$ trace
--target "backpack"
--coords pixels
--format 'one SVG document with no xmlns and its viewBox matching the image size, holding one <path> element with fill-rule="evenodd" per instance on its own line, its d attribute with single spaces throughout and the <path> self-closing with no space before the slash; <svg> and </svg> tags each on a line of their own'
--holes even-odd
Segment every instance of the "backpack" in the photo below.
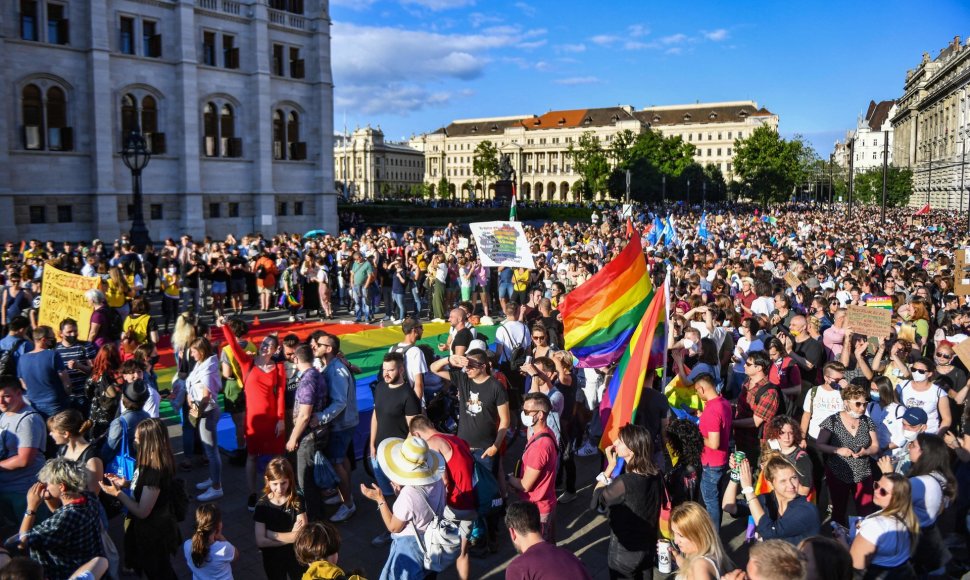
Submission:
<svg viewBox="0 0 970 580">
<path fill-rule="evenodd" d="M 422 536 L 412 521 L 411 525 L 415 527 L 419 548 L 423 555 L 423 569 L 435 572 L 441 572 L 453 565 L 460 554 L 461 542 L 460 526 L 456 523 L 438 515 L 430 505 L 426 494 L 422 489 L 420 492 L 433 517 L 431 522 Z"/>
<path fill-rule="evenodd" d="M 178 522 L 184 522 L 187 516 L 190 498 L 186 490 L 186 482 L 181 478 L 177 477 L 172 480 L 172 494 L 170 500 L 170 506 L 172 514 Z"/>
<path fill-rule="evenodd" d="M 776 391 L 778 399 L 778 408 L 775 416 L 786 415 L 793 417 L 791 409 L 795 407 L 794 402 L 788 400 L 788 398 L 781 390 L 778 386 L 768 382 L 755 393 L 755 401 L 759 400 L 770 388 Z M 761 439 L 769 421 L 764 421 L 758 428 L 758 435 Z"/>
<path fill-rule="evenodd" d="M 255 275 L 256 279 L 265 279 L 267 276 L 267 270 L 264 265 L 259 265 L 256 270 Z"/>
<path fill-rule="evenodd" d="M 17 376 L 17 364 L 19 357 L 15 356 L 16 351 L 26 342 L 26 339 L 20 338 L 14 344 L 11 348 L 3 351 L 0 355 L 0 376 Z"/>
<path fill-rule="evenodd" d="M 501 493 L 497 480 L 490 470 L 478 461 L 473 461 L 473 489 L 476 501 L 477 512 L 480 517 L 485 517 L 501 509 L 503 505 Z"/>
<path fill-rule="evenodd" d="M 390 348 L 389 353 L 400 353 L 404 359 L 405 363 L 405 371 L 407 371 L 407 353 L 414 348 L 418 348 L 423 355 L 424 361 L 430 372 L 430 367 L 438 358 L 429 345 L 419 345 L 417 344 L 404 346 L 399 343 Z M 413 387 L 409 373 L 405 372 L 406 381 Z"/>
<path fill-rule="evenodd" d="M 507 359 L 504 364 L 514 373 L 518 373 L 523 365 L 526 364 L 526 358 L 531 354 L 528 348 L 521 344 L 519 344 L 507 354 Z M 511 335 L 507 328 L 502 325 L 502 328 L 505 332 L 510 343 L 513 342 Z"/>
<path fill-rule="evenodd" d="M 123 332 L 123 321 L 121 316 L 116 309 L 109 307 L 105 308 L 106 321 L 104 324 L 105 328 L 104 333 L 109 341 L 117 341 L 121 339 Z"/>
</svg>

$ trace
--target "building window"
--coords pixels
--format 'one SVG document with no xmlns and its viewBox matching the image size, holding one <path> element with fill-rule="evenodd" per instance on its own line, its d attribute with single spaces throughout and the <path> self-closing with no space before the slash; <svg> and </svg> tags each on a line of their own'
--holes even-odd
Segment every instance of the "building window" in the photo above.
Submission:
<svg viewBox="0 0 970 580">
<path fill-rule="evenodd" d="M 729 131 L 728 134 L 728 138 L 729 140 L 733 138 L 732 136 L 732 132 Z"/>
<path fill-rule="evenodd" d="M 215 202 L 209 204 L 209 218 L 221 218 L 221 207 L 219 203 Z"/>
<path fill-rule="evenodd" d="M 163 219 L 163 208 L 162 204 L 150 204 L 150 220 L 159 220 Z"/>
<path fill-rule="evenodd" d="M 307 156 L 306 151 L 306 143 L 299 140 L 299 113 L 295 111 L 285 111 L 277 108 L 273 114 L 273 156 L 275 160 L 305 160 Z"/>
<path fill-rule="evenodd" d="M 46 206 L 40 205 L 33 205 L 29 207 L 29 220 L 31 224 L 42 224 L 46 223 Z"/>
<path fill-rule="evenodd" d="M 303 14 L 304 11 L 303 0 L 270 0 L 269 4 L 271 8 L 297 14 Z"/>
<path fill-rule="evenodd" d="M 222 38 L 223 42 L 223 66 L 228 69 L 239 69 L 239 50 L 235 45 L 235 36 L 224 34 Z"/>
<path fill-rule="evenodd" d="M 727 155 L 730 156 L 732 155 L 732 148 L 727 148 Z"/>
<path fill-rule="evenodd" d="M 273 116 L 273 158 L 277 160 L 285 159 L 285 151 L 283 146 L 285 139 L 285 128 L 283 112 L 279 110 L 275 110 Z"/>
<path fill-rule="evenodd" d="M 38 33 L 37 16 L 38 6 L 36 0 L 20 0 L 20 18 L 21 38 L 25 40 L 34 41 L 39 41 Z"/>
<path fill-rule="evenodd" d="M 228 217 L 235 218 L 239 217 L 239 202 L 229 202 L 228 205 Z"/>
<path fill-rule="evenodd" d="M 717 156 L 721 156 L 722 154 L 722 150 L 723 149 L 719 148 L 717 150 Z"/>
<path fill-rule="evenodd" d="M 220 139 L 222 154 L 226 157 L 239 157 L 241 154 L 236 145 L 239 140 L 235 138 L 235 117 L 233 107 L 228 104 L 224 104 L 221 109 L 220 114 Z"/>
<path fill-rule="evenodd" d="M 293 213 L 296 216 L 300 216 L 304 215 L 304 202 L 300 201 L 296 201 L 298 202 L 294 202 Z"/>
<path fill-rule="evenodd" d="M 143 56 L 154 58 L 160 58 L 162 54 L 161 34 L 157 33 L 158 26 L 156 22 L 147 20 L 142 22 L 143 40 Z"/>
<path fill-rule="evenodd" d="M 46 4 L 47 16 L 47 42 L 54 44 L 65 45 L 69 43 L 69 22 L 65 15 L 65 6 L 60 4 L 50 3 Z"/>
<path fill-rule="evenodd" d="M 29 84 L 22 91 L 23 143 L 24 149 L 34 150 L 68 151 L 73 149 L 73 130 L 68 126 L 66 93 L 60 87 L 54 86 L 47 89 L 46 96 L 37 85 Z"/>
<path fill-rule="evenodd" d="M 726 165 L 727 169 L 727 172 L 731 172 L 732 170 L 732 163 L 728 162 Z"/>
<path fill-rule="evenodd" d="M 304 60 L 300 58 L 300 49 L 296 47 L 290 47 L 289 52 L 289 56 L 290 76 L 295 79 L 301 79 L 305 78 Z"/>
<path fill-rule="evenodd" d="M 157 100 L 152 95 L 147 95 L 142 98 L 140 105 L 136 96 L 131 94 L 126 94 L 122 97 L 121 110 L 121 144 L 125 142 L 129 134 L 133 131 L 142 133 L 148 147 L 153 154 L 164 154 L 166 150 L 165 134 L 160 132 L 158 128 L 158 111 Z"/>
<path fill-rule="evenodd" d="M 218 139 L 218 128 L 215 105 L 211 102 L 206 104 L 203 117 L 204 133 L 204 152 L 207 157 L 215 157 L 219 156 Z"/>
<path fill-rule="evenodd" d="M 299 135 L 299 115 L 295 112 L 291 111 L 287 118 L 287 146 L 290 158 L 296 160 L 305 159 L 305 143 L 302 151 L 300 150 Z"/>
<path fill-rule="evenodd" d="M 119 49 L 123 54 L 134 55 L 135 51 L 134 36 L 135 22 L 134 18 L 122 16 L 120 19 Z"/>
<path fill-rule="evenodd" d="M 58 87 L 51 87 L 47 92 L 46 108 L 47 122 L 48 148 L 53 151 L 63 151 L 72 149 L 70 130 L 67 126 L 67 105 L 64 91 Z"/>
<path fill-rule="evenodd" d="M 45 131 L 43 117 L 43 103 L 41 90 L 36 86 L 32 84 L 26 86 L 22 92 L 22 111 L 24 127 L 24 148 L 30 150 L 44 150 L 44 137 Z"/>
<path fill-rule="evenodd" d="M 57 219 L 58 223 L 73 223 L 73 206 L 69 205 L 57 205 Z"/>
<path fill-rule="evenodd" d="M 278 202 L 277 207 L 277 216 L 286 216 L 287 214 L 287 202 Z"/>
<path fill-rule="evenodd" d="M 272 74 L 279 76 L 284 76 L 284 46 L 277 44 L 273 44 L 272 67 Z"/>
<path fill-rule="evenodd" d="M 203 34 L 203 47 L 202 52 L 203 60 L 203 64 L 209 66 L 217 66 L 216 61 L 216 32 L 204 31 Z"/>
</svg>

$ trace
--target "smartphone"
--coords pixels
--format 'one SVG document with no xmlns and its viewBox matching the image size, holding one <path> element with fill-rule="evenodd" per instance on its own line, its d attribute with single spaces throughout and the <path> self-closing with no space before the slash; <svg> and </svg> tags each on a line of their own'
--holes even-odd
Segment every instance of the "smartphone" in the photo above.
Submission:
<svg viewBox="0 0 970 580">
<path fill-rule="evenodd" d="M 531 364 L 533 359 L 533 357 L 531 356 L 526 356 L 525 359 L 525 364 Z"/>
</svg>

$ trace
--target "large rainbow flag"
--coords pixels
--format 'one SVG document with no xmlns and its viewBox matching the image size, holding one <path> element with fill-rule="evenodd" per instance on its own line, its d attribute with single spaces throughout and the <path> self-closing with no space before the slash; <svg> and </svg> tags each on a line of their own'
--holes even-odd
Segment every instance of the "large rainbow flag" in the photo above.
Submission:
<svg viewBox="0 0 970 580">
<path fill-rule="evenodd" d="M 657 379 L 656 373 L 652 371 L 663 367 L 666 351 L 666 308 L 669 280 L 669 276 L 659 291 L 651 291 L 648 296 L 649 306 L 643 314 L 611 377 L 609 385 L 601 400 L 600 415 L 604 428 L 600 446 L 603 449 L 612 444 L 616 437 L 620 428 L 634 420 L 642 391 L 646 388 L 651 388 L 653 381 Z"/>
<path fill-rule="evenodd" d="M 628 244 L 618 256 L 603 267 L 598 273 L 568 294 L 560 304 L 559 309 L 563 319 L 565 348 L 571 351 L 578 360 L 578 367 L 598 368 L 610 365 L 621 357 L 645 311 L 650 300 L 651 286 L 642 249 L 640 236 L 633 230 Z"/>
</svg>

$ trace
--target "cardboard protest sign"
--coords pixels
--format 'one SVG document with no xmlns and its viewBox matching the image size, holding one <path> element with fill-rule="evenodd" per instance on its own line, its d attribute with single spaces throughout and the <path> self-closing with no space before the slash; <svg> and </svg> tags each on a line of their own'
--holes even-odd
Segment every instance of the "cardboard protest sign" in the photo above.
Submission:
<svg viewBox="0 0 970 580">
<path fill-rule="evenodd" d="M 960 342 L 953 345 L 954 352 L 964 364 L 970 366 L 970 340 L 964 340 Z"/>
<path fill-rule="evenodd" d="M 100 277 L 86 277 L 69 273 L 59 270 L 48 264 L 43 269 L 41 301 L 38 323 L 55 329 L 59 328 L 60 322 L 66 318 L 71 318 L 77 321 L 79 339 L 87 339 L 90 326 L 90 320 L 93 310 L 84 295 L 87 290 L 100 287 L 101 281 Z"/>
<path fill-rule="evenodd" d="M 529 244 L 524 232 L 521 222 L 511 222 L 496 221 L 469 224 L 477 246 L 482 264 L 487 267 L 522 267 L 534 270 L 535 265 Z"/>
<path fill-rule="evenodd" d="M 887 338 L 890 336 L 892 327 L 892 312 L 881 308 L 872 308 L 864 306 L 850 305 L 847 308 L 845 328 L 851 328 L 854 333 L 880 338 Z"/>
<path fill-rule="evenodd" d="M 792 272 L 787 272 L 784 277 L 785 282 L 793 289 L 797 289 L 801 283 L 797 275 Z"/>
</svg>

